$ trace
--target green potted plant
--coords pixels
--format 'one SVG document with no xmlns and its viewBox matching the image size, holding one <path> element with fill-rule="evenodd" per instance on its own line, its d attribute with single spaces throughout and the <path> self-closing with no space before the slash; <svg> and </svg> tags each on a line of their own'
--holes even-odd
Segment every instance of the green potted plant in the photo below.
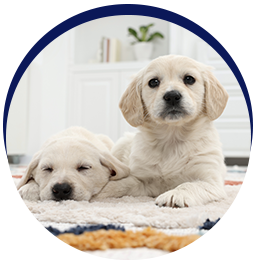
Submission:
<svg viewBox="0 0 257 264">
<path fill-rule="evenodd" d="M 131 35 L 137 40 L 133 42 L 130 44 L 134 45 L 134 49 L 135 55 L 137 60 L 146 60 L 150 59 L 152 53 L 153 47 L 153 43 L 152 41 L 157 38 L 164 38 L 164 36 L 159 32 L 149 33 L 149 28 L 153 26 L 154 26 L 154 24 L 150 24 L 146 26 L 140 26 L 139 31 L 140 32 L 138 32 L 132 28 L 128 28 L 129 35 Z"/>
</svg>

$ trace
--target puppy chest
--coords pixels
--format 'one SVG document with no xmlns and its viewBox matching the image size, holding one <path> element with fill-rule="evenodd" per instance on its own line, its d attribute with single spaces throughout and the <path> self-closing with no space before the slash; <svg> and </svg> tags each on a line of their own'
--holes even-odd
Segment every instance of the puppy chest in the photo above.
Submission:
<svg viewBox="0 0 257 264">
<path fill-rule="evenodd" d="M 145 178 L 149 178 L 149 181 L 153 181 L 156 179 L 161 180 L 159 179 L 165 180 L 167 177 L 170 178 L 174 175 L 175 176 L 182 173 L 183 170 L 187 164 L 190 159 L 187 155 L 177 155 L 179 154 L 172 151 L 164 153 L 165 152 L 152 152 L 147 152 L 143 153 L 139 156 L 134 157 L 131 161 L 130 166 L 133 175 L 137 175 Z"/>
</svg>

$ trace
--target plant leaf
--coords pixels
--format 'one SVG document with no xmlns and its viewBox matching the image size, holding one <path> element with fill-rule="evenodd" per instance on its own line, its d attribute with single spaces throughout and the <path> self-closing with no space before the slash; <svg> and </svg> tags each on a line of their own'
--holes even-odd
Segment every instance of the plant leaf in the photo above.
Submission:
<svg viewBox="0 0 257 264">
<path fill-rule="evenodd" d="M 148 31 L 149 27 L 151 27 L 155 25 L 152 23 L 150 24 L 147 26 L 146 27 Z"/>
<path fill-rule="evenodd" d="M 140 26 L 140 28 L 139 29 L 142 34 L 145 34 L 147 31 L 147 27 L 145 26 Z"/>
<path fill-rule="evenodd" d="M 146 26 L 141 26 L 140 28 L 140 32 L 143 33 L 147 33 L 149 29 L 149 27 L 153 26 L 155 24 L 150 24 Z"/>
<path fill-rule="evenodd" d="M 153 33 L 152 33 L 147 40 L 147 42 L 148 42 L 154 39 L 155 38 L 159 38 L 157 37 L 161 38 L 165 38 L 164 37 L 161 33 L 157 32 Z"/>
<path fill-rule="evenodd" d="M 141 39 L 142 41 L 146 41 L 146 39 L 147 31 L 148 31 L 146 26 L 141 26 L 139 30 L 140 30 L 141 34 Z"/>
<path fill-rule="evenodd" d="M 133 36 L 139 41 L 140 41 L 142 40 L 138 37 L 137 33 L 134 29 L 130 28 L 128 28 L 129 34 Z"/>
<path fill-rule="evenodd" d="M 142 26 L 140 27 L 140 31 L 142 35 L 141 40 L 143 41 L 147 41 L 146 38 L 147 40 L 147 35 L 149 28 L 150 27 L 154 25 L 153 23 L 151 24 L 150 24 L 146 26 Z"/>
</svg>

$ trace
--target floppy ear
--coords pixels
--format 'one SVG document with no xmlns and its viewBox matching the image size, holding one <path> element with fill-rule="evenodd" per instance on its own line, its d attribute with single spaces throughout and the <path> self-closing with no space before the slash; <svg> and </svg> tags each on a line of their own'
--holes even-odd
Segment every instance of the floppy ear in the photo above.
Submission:
<svg viewBox="0 0 257 264">
<path fill-rule="evenodd" d="M 33 156 L 32 160 L 28 166 L 24 174 L 18 184 L 17 187 L 18 190 L 23 186 L 32 178 L 33 178 L 33 177 L 32 173 L 34 169 L 38 166 L 40 153 L 39 152 L 37 153 Z"/>
<path fill-rule="evenodd" d="M 131 126 L 136 127 L 142 125 L 144 121 L 144 111 L 143 107 L 141 94 L 142 92 L 142 69 L 134 78 L 122 96 L 120 101 L 119 106 L 123 115 L 126 120 Z"/>
<path fill-rule="evenodd" d="M 205 73 L 205 104 L 207 116 L 212 120 L 216 119 L 221 115 L 225 108 L 229 97 L 227 92 L 209 69 L 207 69 Z"/>
<path fill-rule="evenodd" d="M 130 170 L 128 166 L 121 162 L 115 157 L 109 153 L 108 152 L 104 152 L 100 157 L 100 162 L 103 166 L 108 168 L 110 172 L 110 180 L 118 180 L 126 177 L 129 176 Z"/>
</svg>

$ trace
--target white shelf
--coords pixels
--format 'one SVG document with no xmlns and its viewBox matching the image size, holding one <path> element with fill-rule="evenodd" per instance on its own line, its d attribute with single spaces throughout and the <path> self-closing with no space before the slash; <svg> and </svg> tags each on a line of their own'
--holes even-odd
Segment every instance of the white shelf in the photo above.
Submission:
<svg viewBox="0 0 257 264">
<path fill-rule="evenodd" d="M 140 69 L 146 66 L 150 61 L 127 61 L 125 62 L 105 63 L 95 63 L 89 64 L 91 63 L 85 64 L 74 64 L 69 67 L 71 67 L 71 71 L 75 72 L 86 71 L 99 71 L 103 70 L 104 71 L 110 71 L 117 70 L 115 71 L 124 70 L 131 70 Z"/>
</svg>

